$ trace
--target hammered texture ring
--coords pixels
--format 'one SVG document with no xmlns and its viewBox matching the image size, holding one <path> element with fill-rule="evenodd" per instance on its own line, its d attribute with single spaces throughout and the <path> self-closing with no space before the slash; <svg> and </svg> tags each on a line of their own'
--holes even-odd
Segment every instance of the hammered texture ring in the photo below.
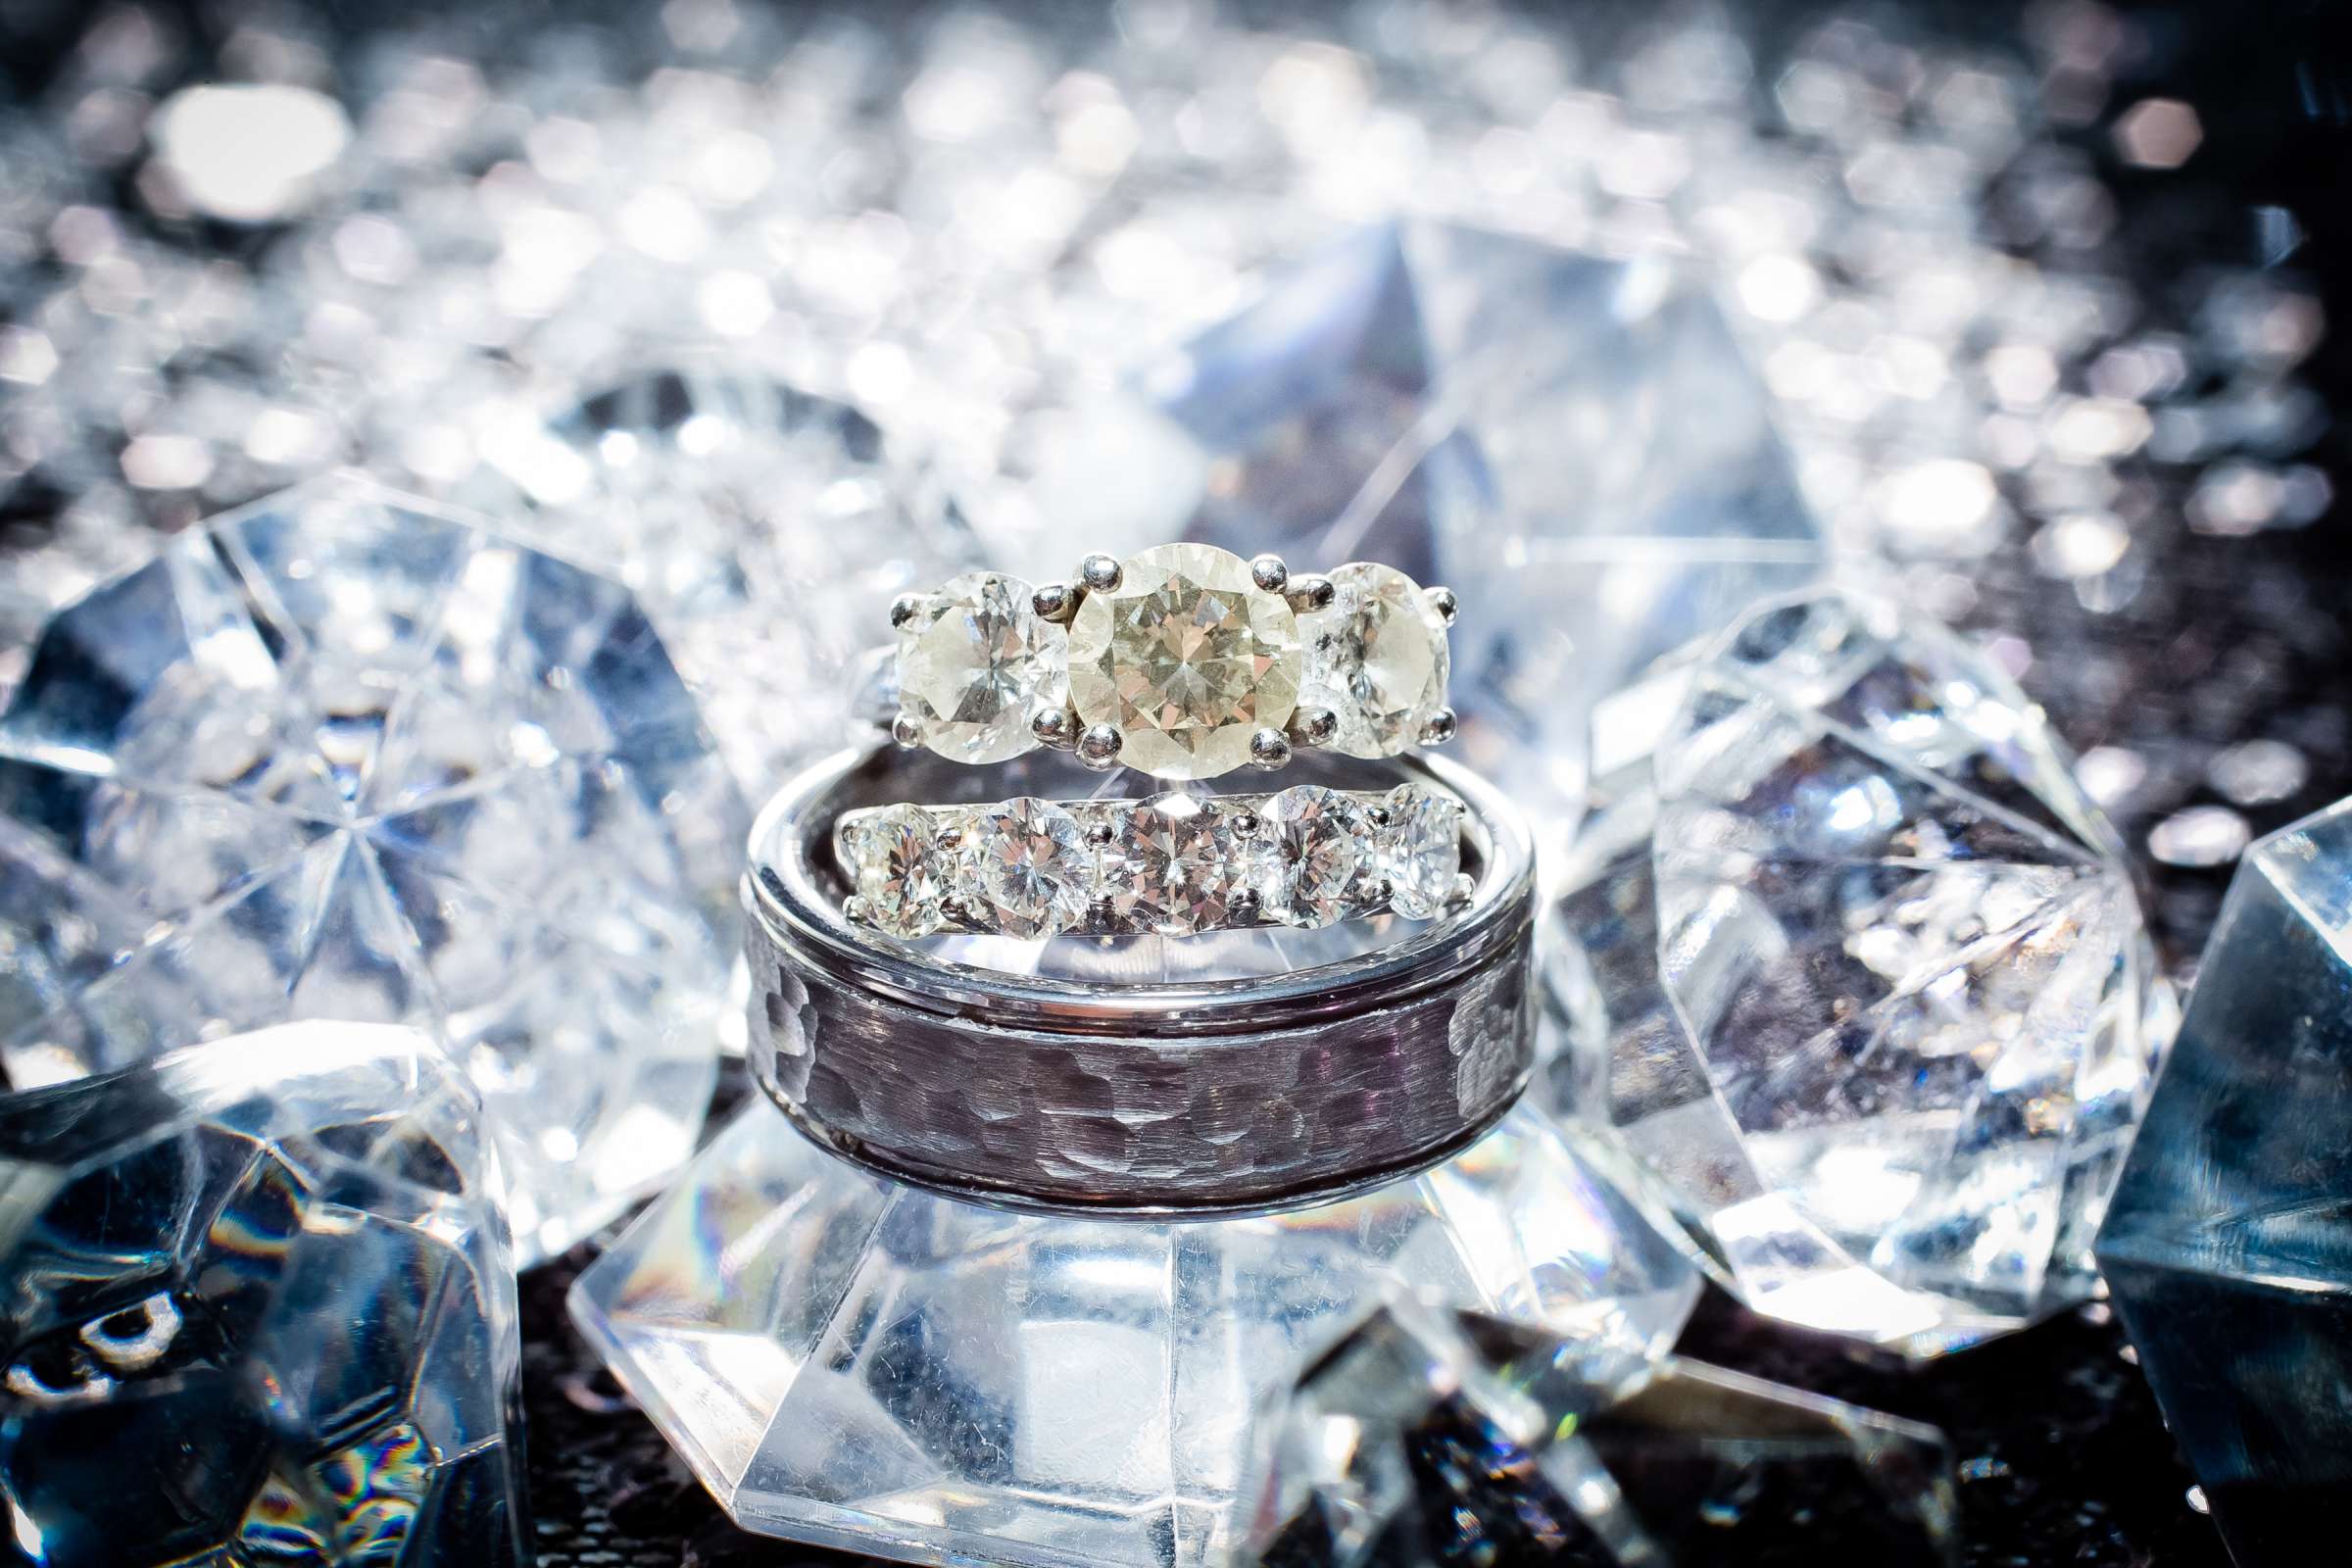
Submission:
<svg viewBox="0 0 2352 1568">
<path fill-rule="evenodd" d="M 834 857 L 834 826 L 845 813 L 909 798 L 979 801 L 1005 784 L 933 758 L 886 747 L 821 761 L 787 783 L 755 826 L 745 886 L 754 1075 L 789 1118 L 823 1148 L 888 1176 L 1006 1207 L 1154 1216 L 1250 1212 L 1356 1192 L 1442 1159 L 1469 1144 L 1516 1101 L 1532 1065 L 1533 845 L 1514 808 L 1474 773 L 1431 759 L 1301 759 L 1319 784 L 1340 790 L 1436 789 L 1460 802 L 1462 895 L 1427 921 L 1393 914 L 1310 931 L 1250 932 L 1170 944 L 1151 935 L 1020 943 L 987 935 L 900 942 L 854 922 L 843 906 L 852 892 Z M 1084 788 L 1090 777 L 1067 759 L 1045 753 L 1013 764 L 1012 785 L 1047 796 Z"/>
</svg>

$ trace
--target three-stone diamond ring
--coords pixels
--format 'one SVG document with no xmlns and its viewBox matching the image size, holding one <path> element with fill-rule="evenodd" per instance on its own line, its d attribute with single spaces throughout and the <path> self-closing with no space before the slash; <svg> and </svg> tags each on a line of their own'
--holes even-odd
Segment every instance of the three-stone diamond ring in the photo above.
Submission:
<svg viewBox="0 0 2352 1568">
<path fill-rule="evenodd" d="M 1383 792 L 1300 785 L 1268 795 L 1165 794 L 1149 799 L 1051 801 L 1028 797 L 978 806 L 888 806 L 846 812 L 833 830 L 836 860 L 853 889 L 844 910 L 855 923 L 905 939 L 953 932 L 1037 938 L 1058 934 L 1184 936 L 1257 926 L 1316 927 L 1389 911 L 1410 918 L 1431 918 L 1469 896 L 1469 880 L 1461 871 L 1461 803 L 1439 786 L 1409 781 Z"/>
<path fill-rule="evenodd" d="M 1325 748 L 1357 758 L 1385 758 L 1450 739 L 1456 719 L 1446 702 L 1454 595 L 1378 564 L 1352 563 L 1325 574 L 1295 575 L 1272 554 L 1248 561 L 1206 544 L 1170 544 L 1121 560 L 1090 555 L 1072 581 L 1033 585 L 1002 572 L 977 571 L 895 602 L 898 711 L 890 726 L 898 743 L 968 763 L 1000 762 L 1041 746 L 1073 752 L 1091 768 L 1130 767 L 1166 780 L 1206 779 L 1243 767 L 1280 768 L 1297 748 Z"/>
</svg>

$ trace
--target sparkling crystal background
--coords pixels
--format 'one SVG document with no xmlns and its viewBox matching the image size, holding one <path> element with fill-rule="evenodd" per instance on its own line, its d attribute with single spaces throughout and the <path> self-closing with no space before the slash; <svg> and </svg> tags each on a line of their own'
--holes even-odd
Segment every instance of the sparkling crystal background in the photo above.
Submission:
<svg viewBox="0 0 2352 1568">
<path fill-rule="evenodd" d="M 1808 495 L 1841 553 L 1879 560 L 1895 587 L 1977 634 L 2048 709 L 2152 881 L 2156 934 L 2176 968 L 2194 953 L 2244 843 L 2352 787 L 2352 671 L 2342 621 L 2352 571 L 2331 509 L 2341 470 L 2328 415 L 2343 393 L 2341 132 L 2323 111 L 2346 85 L 2340 23 L 2247 26 L 2233 8 L 1975 7 L 1929 19 L 1823 8 L 1579 7 L 1573 31 L 1503 7 L 1201 5 L 738 9 L 721 0 L 625 7 L 410 9 L 396 17 L 262 5 L 81 7 L 19 0 L 0 21 L 0 680 L 13 679 L 37 617 L 191 519 L 349 460 L 419 491 L 468 495 L 582 398 L 698 349 L 863 410 L 910 462 L 942 472 L 999 565 L 1026 570 L 1071 554 L 1058 529 L 1103 469 L 1069 458 L 1078 414 L 1152 355 L 1241 303 L 1253 268 L 1400 208 L 1623 254 L 1687 249 L 1718 271 L 1779 405 Z M 2216 1562 L 2137 1375 L 2099 1309 L 1904 1380 L 1761 1331 L 1720 1306 L 1695 1325 L 1685 1348 L 1945 1426 L 1961 1453 L 1972 1561 Z M 615 1406 L 561 1322 L 562 1270 L 525 1289 L 526 1383 L 543 1562 L 773 1562 L 787 1555 L 720 1525 L 641 1419 Z M 195 82 L 273 83 L 271 157 L 224 156 Z M 731 744 L 737 759 L 769 756 L 789 735 Z"/>
</svg>

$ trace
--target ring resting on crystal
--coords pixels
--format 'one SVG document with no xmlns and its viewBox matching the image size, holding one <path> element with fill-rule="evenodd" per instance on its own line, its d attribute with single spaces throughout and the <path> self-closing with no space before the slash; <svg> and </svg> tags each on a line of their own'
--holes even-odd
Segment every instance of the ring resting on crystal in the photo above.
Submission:
<svg viewBox="0 0 2352 1568">
<path fill-rule="evenodd" d="M 1451 738 L 1456 716 L 1446 705 L 1454 595 L 1378 564 L 1351 562 L 1325 575 L 1296 575 L 1272 554 L 1248 561 L 1206 544 L 1172 544 L 1121 560 L 1090 555 L 1070 581 L 1034 585 L 1002 572 L 973 572 L 895 602 L 897 710 L 888 725 L 899 744 L 973 764 L 1002 761 L 1041 747 L 1071 752 L 1092 769 L 1125 766 L 1163 779 L 1206 779 L 1246 766 L 1276 770 L 1298 750 L 1326 749 L 1360 758 L 1391 757 Z"/>
<path fill-rule="evenodd" d="M 1009 783 L 1042 800 L 1076 795 L 1088 777 L 1070 759 L 1049 752 L 987 773 L 888 747 L 821 762 L 788 782 L 755 827 L 745 889 L 753 1075 L 802 1133 L 837 1154 L 888 1176 L 999 1206 L 1142 1216 L 1250 1212 L 1353 1193 L 1444 1159 L 1473 1141 L 1516 1101 L 1532 1066 L 1533 846 L 1514 808 L 1491 786 L 1462 768 L 1421 756 L 1376 762 L 1318 755 L 1297 764 L 1316 786 L 1383 798 L 1404 784 L 1456 803 L 1463 894 L 1425 921 L 1393 915 L 1321 927 L 1229 930 L 1173 943 L 1146 935 L 1043 943 L 947 933 L 921 946 L 887 939 L 853 921 L 844 906 L 853 895 L 833 858 L 834 830 L 844 815 L 910 797 L 981 805 Z"/>
<path fill-rule="evenodd" d="M 1057 803 L 1027 797 L 974 807 L 899 805 L 845 813 L 834 829 L 834 856 L 845 879 L 857 890 L 844 904 L 854 922 L 905 939 L 946 931 L 1032 938 L 1062 934 L 1185 936 L 1264 926 L 1317 927 L 1386 912 L 1426 919 L 1470 895 L 1470 881 L 1460 872 L 1461 802 L 1444 790 L 1407 782 L 1383 793 L 1301 784 L 1271 795 L 1159 795 L 1144 801 L 1092 799 Z"/>
</svg>

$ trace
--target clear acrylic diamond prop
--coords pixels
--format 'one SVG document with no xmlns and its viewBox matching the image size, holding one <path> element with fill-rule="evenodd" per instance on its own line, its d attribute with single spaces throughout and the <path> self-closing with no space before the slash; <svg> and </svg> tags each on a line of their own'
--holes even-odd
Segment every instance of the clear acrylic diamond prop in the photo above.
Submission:
<svg viewBox="0 0 2352 1568">
<path fill-rule="evenodd" d="M 507 1568 L 529 1561 L 516 1395 L 519 1364 L 514 1280 L 477 1097 L 429 1037 L 410 1028 L 310 1022 L 266 1029 L 103 1077 L 0 1099 L 0 1497 L 8 1502 L 9 1561 L 51 1566 L 375 1562 L 407 1568 Z"/>
<path fill-rule="evenodd" d="M 1406 1285 L 1639 1357 L 1662 1351 L 1689 1314 L 1697 1281 L 1678 1252 L 1592 1172 L 1553 1124 L 1524 1107 L 1448 1163 L 1341 1203 L 1261 1217 L 1177 1224 L 1011 1214 L 881 1180 L 815 1149 L 764 1104 L 750 1105 L 573 1289 L 572 1318 L 733 1518 L 746 1529 L 916 1562 L 1045 1565 L 1201 1565 L 1231 1560 L 1231 1517 L 1263 1398 L 1293 1382 L 1322 1345 L 1385 1294 Z"/>
<path fill-rule="evenodd" d="M 1603 796 L 1560 871 L 1545 952 L 1553 1102 L 1614 1126 L 1679 1211 L 1727 1284 L 1759 1312 L 1924 1356 L 2011 1330 L 2090 1293 L 2090 1249 L 2164 1044 L 2166 999 L 2115 837 L 2078 788 L 2042 715 L 1984 656 L 1891 607 L 1825 591 L 1760 609 L 1685 673 L 1686 694 L 1655 754 L 1647 786 Z"/>
<path fill-rule="evenodd" d="M 99 1072 L 195 1042 L 296 1017 L 414 1022 L 431 1029 L 484 1095 L 507 1169 L 518 1253 L 527 1262 L 560 1250 L 607 1220 L 689 1154 L 712 1090 L 737 940 L 733 894 L 748 815 L 668 659 L 628 591 L 550 556 L 497 540 L 467 517 L 339 479 L 286 493 L 177 537 L 153 562 L 56 615 L 0 725 L 0 1075 L 18 1089 Z"/>
<path fill-rule="evenodd" d="M 2242 860 L 2201 962 L 2178 1043 L 2167 1062 L 2098 1244 L 2098 1258 L 2142 1364 L 2240 1567 L 2311 1561 L 2313 1544 L 2339 1524 L 2352 1468 L 2352 800 L 2261 840 Z"/>
<path fill-rule="evenodd" d="M 1083 427 L 1083 443 L 1107 455 L 1064 531 L 1067 547 L 1118 551 L 1180 532 L 1248 556 L 1274 550 L 1301 572 L 1371 560 L 1457 591 L 1461 613 L 1451 632 L 1452 687 L 1464 757 L 1541 813 L 1566 815 L 1586 777 L 1585 733 L 1592 706 L 1663 654 L 1718 629 L 1751 600 L 1816 579 L 1827 550 L 1772 418 L 1769 395 L 1704 282 L 1669 262 L 1611 260 L 1457 224 L 1411 219 L 1361 229 L 1275 276 L 1259 299 L 1141 378 L 1141 408 L 1108 408 Z M 1149 427 L 1151 437 L 1103 432 L 1104 424 Z"/>
<path fill-rule="evenodd" d="M 526 503 L 513 513 L 525 537 L 612 575 L 636 592 L 691 687 L 746 793 L 771 791 L 796 763 L 839 747 L 849 718 L 847 675 L 855 655 L 893 639 L 887 610 L 899 592 L 936 587 L 975 561 L 977 545 L 924 466 L 898 456 L 877 425 L 856 408 L 755 374 L 689 367 L 647 371 L 592 395 L 545 428 L 510 433 L 490 443 L 491 458 Z M 492 490 L 475 499 L 504 519 L 509 513 Z"/>
<path fill-rule="evenodd" d="M 1446 1314 L 1405 1298 L 1380 1306 L 1312 1365 L 1267 1419 L 1268 1448 L 1251 1488 L 1250 1554 L 1268 1568 L 1362 1568 L 1506 1561 L 1696 1568 L 1805 1561 L 1935 1564 L 1954 1559 L 1956 1499 L 1950 1447 L 1934 1429 L 1677 1357 L 1630 1363 L 1592 1355 L 1586 1346 L 1477 1313 Z"/>
</svg>

